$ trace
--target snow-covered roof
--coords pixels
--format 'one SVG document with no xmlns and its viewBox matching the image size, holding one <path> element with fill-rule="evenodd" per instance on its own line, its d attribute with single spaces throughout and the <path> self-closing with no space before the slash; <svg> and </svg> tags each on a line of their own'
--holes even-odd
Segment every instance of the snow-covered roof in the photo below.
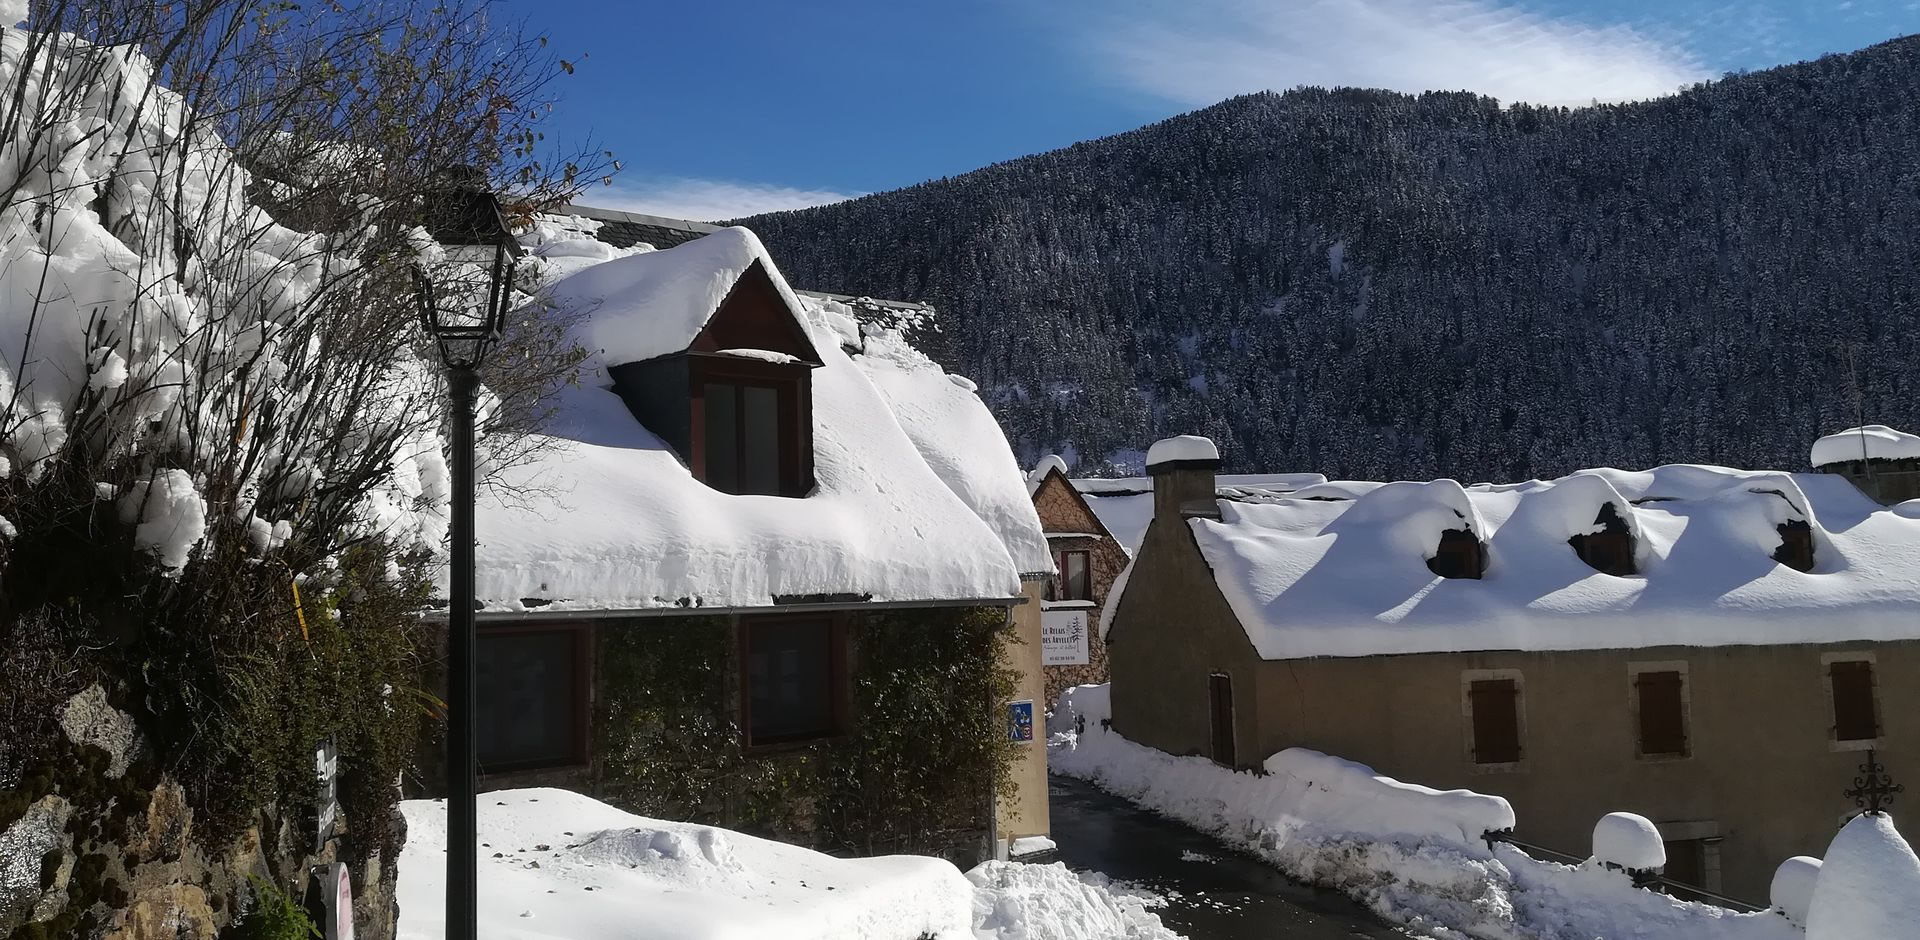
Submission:
<svg viewBox="0 0 1920 940">
<path fill-rule="evenodd" d="M 1021 575 L 1051 575 L 1055 564 L 1018 463 L 1000 427 L 969 380 L 947 372 L 892 331 L 867 329 L 854 360 L 890 405 L 894 416 L 930 467 L 967 506 L 1001 538 Z M 841 302 L 806 298 L 814 309 L 843 312 Z"/>
<path fill-rule="evenodd" d="M 588 316 L 576 329 L 576 338 L 590 353 L 585 369 L 593 371 L 681 352 L 690 346 L 742 275 L 757 263 L 773 274 L 774 264 L 758 238 L 746 228 L 730 227 L 662 251 L 646 252 L 587 267 L 550 286 L 547 300 L 558 309 Z M 801 303 L 782 277 L 771 277 L 777 293 L 789 309 L 800 310 Z"/>
<path fill-rule="evenodd" d="M 1882 425 L 1869 425 L 1849 429 L 1818 438 L 1812 447 L 1810 457 L 1811 465 L 1816 467 L 1865 459 L 1883 460 L 1920 458 L 1920 437 L 1912 434 Z"/>
<path fill-rule="evenodd" d="M 1885 510 L 1840 477 L 1674 464 L 1649 471 L 1587 470 L 1553 481 L 1463 487 L 1451 480 L 1381 484 L 1327 484 L 1264 501 L 1220 500 L 1221 519 L 1188 519 L 1200 551 L 1258 653 L 1267 659 L 1501 649 L 1554 650 L 1885 640 L 1920 636 L 1920 509 L 1908 504 Z M 1593 533 L 1602 504 L 1611 504 L 1633 536 L 1637 575 L 1604 575 L 1580 560 L 1567 540 L 1577 534 Z M 1483 579 L 1441 579 L 1426 566 L 1444 530 L 1466 528 L 1485 544 L 1488 556 Z M 1814 566 L 1807 573 L 1773 560 L 1785 522 L 1807 522 L 1814 547 Z"/>
<path fill-rule="evenodd" d="M 781 597 L 852 596 L 881 601 L 992 599 L 1019 595 L 1019 572 L 1046 546 L 1007 443 L 981 402 L 932 363 L 883 330 L 860 338 L 852 320 L 826 302 L 798 300 L 752 233 L 733 227 L 665 251 L 637 253 L 586 267 L 551 286 L 552 302 L 584 313 L 576 335 L 597 353 L 586 365 L 580 386 L 561 389 L 541 453 L 504 473 L 504 488 L 483 495 L 478 510 L 477 592 L 488 609 L 514 611 L 537 599 L 541 610 L 626 610 L 680 606 L 765 607 Z M 669 446 L 639 423 L 607 383 L 604 367 L 679 351 L 691 342 L 737 278 L 757 261 L 801 321 L 823 365 L 811 372 L 815 491 L 805 498 L 729 495 L 697 481 Z M 859 365 L 841 348 L 851 332 L 866 347 Z"/>
<path fill-rule="evenodd" d="M 1153 514 L 1152 481 L 1148 476 L 1122 478 L 1078 478 L 1071 481 L 1106 528 L 1131 553 L 1136 551 Z M 1221 498 L 1241 500 L 1260 500 L 1277 498 L 1304 488 L 1327 483 L 1326 478 L 1319 473 L 1276 473 L 1272 474 L 1216 474 L 1216 492 Z"/>
</svg>

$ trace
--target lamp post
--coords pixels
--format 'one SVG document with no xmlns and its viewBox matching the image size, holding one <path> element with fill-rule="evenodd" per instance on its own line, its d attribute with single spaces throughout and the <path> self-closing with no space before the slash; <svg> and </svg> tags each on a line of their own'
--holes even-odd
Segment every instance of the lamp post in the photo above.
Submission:
<svg viewBox="0 0 1920 940">
<path fill-rule="evenodd" d="M 446 940 L 475 940 L 477 929 L 477 770 L 475 741 L 474 516 L 474 403 L 480 363 L 501 334 L 513 272 L 521 248 L 508 229 L 496 198 L 479 172 L 461 167 L 449 172 L 425 200 L 424 227 L 445 252 L 444 258 L 414 268 L 415 294 L 423 326 L 435 341 L 446 371 L 452 401 L 451 430 L 452 455 L 451 556 L 448 630 Z"/>
</svg>

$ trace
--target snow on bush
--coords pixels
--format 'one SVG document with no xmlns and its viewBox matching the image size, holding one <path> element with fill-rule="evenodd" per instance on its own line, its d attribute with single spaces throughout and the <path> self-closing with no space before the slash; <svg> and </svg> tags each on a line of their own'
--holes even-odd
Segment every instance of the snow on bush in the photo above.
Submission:
<svg viewBox="0 0 1920 940">
<path fill-rule="evenodd" d="M 1662 868 L 1666 863 L 1664 843 L 1656 826 L 1644 816 L 1625 812 L 1613 812 L 1605 815 L 1595 825 L 1592 837 L 1592 851 L 1595 860 L 1633 871 L 1642 871 Z"/>
<path fill-rule="evenodd" d="M 1820 867 L 1805 922 L 1807 940 L 1889 940 L 1912 937 L 1920 927 L 1920 859 L 1898 831 L 1891 816 L 1883 813 L 1865 813 L 1848 822 L 1833 840 Z"/>
<path fill-rule="evenodd" d="M 940 859 L 906 856 L 844 860 L 794 846 L 706 826 L 638 817 L 568 790 L 535 788 L 489 792 L 479 802 L 479 923 L 482 937 L 549 937 L 570 940 L 688 940 L 761 938 L 787 940 L 973 940 L 974 888 L 957 869 Z M 398 940 L 438 940 L 444 933 L 446 806 L 442 801 L 413 800 L 401 803 L 407 838 L 398 861 Z"/>
<path fill-rule="evenodd" d="M 173 469 L 158 472 L 151 481 L 140 481 L 127 487 L 118 500 L 120 519 L 135 526 L 135 546 L 156 555 L 164 568 L 175 572 L 186 564 L 190 552 L 204 537 L 206 526 L 205 504 L 192 478 L 183 470 Z"/>
<path fill-rule="evenodd" d="M 1503 842 L 1490 849 L 1475 830 L 1513 825 L 1511 811 L 1503 799 L 1462 791 L 1435 791 L 1382 777 L 1362 765 L 1302 749 L 1285 750 L 1268 761 L 1266 776 L 1231 771 L 1201 757 L 1176 757 L 1134 743 L 1090 720 L 1084 734 L 1055 734 L 1049 769 L 1079 778 L 1264 858 L 1290 877 L 1342 891 L 1417 933 L 1446 938 L 1585 940 L 1632 937 L 1638 940 L 1799 940 L 1801 934 L 1786 919 L 1768 912 L 1745 914 L 1638 889 L 1620 875 L 1594 866 L 1568 866 L 1538 860 Z M 1071 691 L 1089 706 L 1101 698 L 1083 688 Z"/>
<path fill-rule="evenodd" d="M 1769 897 L 1773 907 L 1798 926 L 1805 926 L 1817 881 L 1823 864 L 1821 859 L 1805 856 L 1794 856 L 1785 860 L 1777 867 L 1770 884 Z"/>
<path fill-rule="evenodd" d="M 1151 908 L 1157 905 L 1153 899 L 1111 890 L 1109 880 L 1096 873 L 1075 874 L 1062 864 L 1031 865 L 1014 862 L 987 861 L 966 874 L 976 888 L 973 926 L 978 936 L 1000 940 L 1181 940 L 1179 935 L 1165 927 Z"/>
</svg>

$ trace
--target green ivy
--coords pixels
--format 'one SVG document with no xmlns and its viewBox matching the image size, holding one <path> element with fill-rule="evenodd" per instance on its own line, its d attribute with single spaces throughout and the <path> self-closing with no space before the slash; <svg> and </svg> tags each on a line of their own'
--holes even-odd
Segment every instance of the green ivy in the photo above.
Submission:
<svg viewBox="0 0 1920 940">
<path fill-rule="evenodd" d="M 846 738 L 760 754 L 747 754 L 738 720 L 733 622 L 725 616 L 610 624 L 600 629 L 602 694 L 596 774 L 603 795 L 643 815 L 724 825 L 848 852 L 949 852 L 972 843 L 986 824 L 990 793 L 1010 794 L 1017 746 L 1007 739 L 1003 703 L 1013 695 L 1016 677 L 1000 656 L 1005 644 L 1017 641 L 1004 611 L 992 607 L 872 612 L 856 617 L 853 632 L 853 730 Z"/>
</svg>

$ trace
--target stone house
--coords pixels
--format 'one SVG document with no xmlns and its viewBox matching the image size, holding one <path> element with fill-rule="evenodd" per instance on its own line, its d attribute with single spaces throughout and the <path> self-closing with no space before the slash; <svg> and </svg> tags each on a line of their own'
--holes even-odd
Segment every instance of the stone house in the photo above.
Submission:
<svg viewBox="0 0 1920 940">
<path fill-rule="evenodd" d="M 1108 681 L 1106 648 L 1096 629 L 1111 588 L 1131 558 L 1126 548 L 1116 540 L 1064 473 L 1064 463 L 1055 456 L 1042 461 L 1029 476 L 1028 486 L 1054 562 L 1042 599 L 1044 686 L 1045 700 L 1050 706 L 1067 687 Z"/>
<path fill-rule="evenodd" d="M 574 334 L 590 354 L 578 387 L 564 389 L 531 461 L 510 469 L 477 508 L 479 751 L 484 787 L 562 785 L 656 815 L 710 822 L 843 852 L 923 851 L 966 860 L 1010 851 L 1046 835 L 1045 753 L 1032 719 L 1041 692 L 1038 605 L 1052 562 L 1009 445 L 967 380 L 943 372 L 893 330 L 840 301 L 793 292 L 753 233 L 734 227 L 703 233 L 674 247 L 585 265 L 552 285 L 549 302 L 579 317 Z M 1009 764 L 1008 787 L 993 787 L 995 754 Z M 1011 687 L 994 684 L 995 663 L 1011 669 Z"/>
<path fill-rule="evenodd" d="M 1583 858 L 1595 819 L 1624 809 L 1654 819 L 1668 844 L 1668 879 L 1749 901 L 1764 899 L 1773 868 L 1789 856 L 1820 853 L 1856 805 L 1843 793 L 1872 752 L 1896 779 L 1920 775 L 1920 520 L 1875 503 L 1841 476 L 1672 465 L 1645 472 L 1597 470 L 1514 485 L 1330 482 L 1279 496 L 1223 498 L 1215 484 L 1216 456 L 1193 449 L 1149 457 L 1154 512 L 1107 627 L 1114 729 L 1139 743 L 1247 769 L 1284 747 L 1307 747 L 1365 763 L 1396 779 L 1502 795 L 1516 808 L 1519 840 Z"/>
</svg>

